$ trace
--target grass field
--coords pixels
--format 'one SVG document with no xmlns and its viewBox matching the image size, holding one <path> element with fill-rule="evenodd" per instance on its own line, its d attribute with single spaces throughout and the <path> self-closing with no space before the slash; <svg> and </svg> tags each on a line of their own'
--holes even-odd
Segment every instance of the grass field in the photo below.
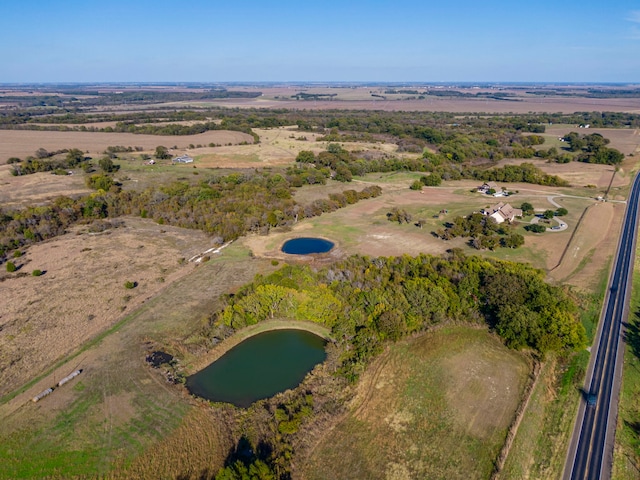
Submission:
<svg viewBox="0 0 640 480">
<path fill-rule="evenodd" d="M 614 453 L 614 463 L 612 479 L 617 480 L 628 480 L 640 478 L 640 405 L 638 401 L 640 397 L 640 248 L 637 248 L 634 269 L 632 298 L 630 303 L 628 324 L 626 328 L 626 348 L 624 356 L 623 377 L 620 399 Z"/>
<path fill-rule="evenodd" d="M 119 465 L 116 478 L 132 478 L 127 469 L 134 469 L 136 478 L 198 478 L 203 470 L 217 471 L 230 447 L 226 425 L 228 415 L 223 410 L 202 412 L 194 403 L 169 386 L 159 372 L 152 371 L 144 362 L 145 354 L 157 344 L 172 344 L 194 330 L 216 305 L 220 294 L 249 281 L 256 273 L 274 268 L 267 262 L 249 259 L 246 251 L 233 245 L 223 251 L 224 255 L 201 265 L 189 275 L 174 282 L 116 325 L 115 329 L 84 347 L 69 361 L 17 396 L 0 404 L 0 420 L 3 426 L 0 436 L 0 478 L 40 478 L 46 475 L 56 478 L 68 478 L 86 473 L 99 474 Z M 31 397 L 78 367 L 84 370 L 79 377 L 36 404 L 29 401 Z"/>
<path fill-rule="evenodd" d="M 326 186 L 308 186 L 296 191 L 295 198 L 302 203 L 326 197 L 327 192 L 336 192 L 348 189 L 360 189 L 366 184 L 378 184 L 384 189 L 380 197 L 355 204 L 332 213 L 300 222 L 289 231 L 272 233 L 268 237 L 252 236 L 242 240 L 256 255 L 287 259 L 280 251 L 280 247 L 287 239 L 297 236 L 321 236 L 337 243 L 336 255 L 358 253 L 370 255 L 395 256 L 405 254 L 416 255 L 420 253 L 440 254 L 453 247 L 461 248 L 468 254 L 480 254 L 501 259 L 524 262 L 549 271 L 552 278 L 557 281 L 569 277 L 571 284 L 586 289 L 592 288 L 597 276 L 614 250 L 618 228 L 624 205 L 598 204 L 592 197 L 574 198 L 564 196 L 571 189 L 546 187 L 524 184 L 505 184 L 518 193 L 509 197 L 496 199 L 476 192 L 477 182 L 470 181 L 444 182 L 441 187 L 424 188 L 422 193 L 410 190 L 409 185 L 420 173 L 371 174 L 355 180 L 350 184 L 338 184 L 331 182 Z M 524 202 L 529 202 L 539 211 L 557 208 L 550 200 L 565 207 L 569 212 L 563 219 L 570 227 L 565 231 L 534 234 L 523 230 L 531 218 L 520 220 L 516 231 L 525 236 L 525 246 L 515 250 L 500 248 L 493 252 L 474 250 L 463 237 L 446 242 L 430 234 L 458 216 L 464 216 L 501 201 L 506 201 L 518 207 Z M 394 207 L 402 208 L 412 215 L 413 222 L 401 225 L 388 221 L 386 215 Z M 573 235 L 584 210 L 592 205 L 581 221 L 585 224 Z M 426 220 L 422 229 L 413 224 L 420 219 Z M 439 213 L 444 209 L 448 210 L 446 214 Z M 568 252 L 563 256 L 565 246 Z"/>
<path fill-rule="evenodd" d="M 489 477 L 519 402 L 531 366 L 523 355 L 505 348 L 500 341 L 483 330 L 452 326 L 394 345 L 370 367 L 360 384 L 360 392 L 346 416 L 323 438 L 301 470 L 299 478 L 312 479 L 340 478 L 344 479 L 469 478 L 485 479 Z"/>
</svg>

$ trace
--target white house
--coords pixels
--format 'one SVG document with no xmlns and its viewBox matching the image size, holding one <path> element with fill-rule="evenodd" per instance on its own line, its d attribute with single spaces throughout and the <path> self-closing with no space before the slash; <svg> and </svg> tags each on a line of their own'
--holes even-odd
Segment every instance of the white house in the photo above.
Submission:
<svg viewBox="0 0 640 480">
<path fill-rule="evenodd" d="M 522 210 L 514 208 L 509 204 L 505 204 L 501 202 L 493 206 L 488 209 L 484 209 L 482 213 L 495 219 L 496 223 L 500 224 L 506 221 L 512 222 L 516 217 L 522 217 Z"/>
</svg>

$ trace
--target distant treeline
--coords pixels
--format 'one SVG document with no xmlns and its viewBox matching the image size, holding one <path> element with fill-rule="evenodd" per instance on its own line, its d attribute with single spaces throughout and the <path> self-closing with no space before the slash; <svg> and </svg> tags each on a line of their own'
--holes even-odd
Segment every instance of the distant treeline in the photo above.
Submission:
<svg viewBox="0 0 640 480">
<path fill-rule="evenodd" d="M 515 94 L 506 92 L 477 92 L 471 93 L 453 89 L 428 89 L 421 91 L 410 89 L 388 89 L 383 92 L 386 94 L 396 94 L 415 95 L 420 96 L 417 98 L 426 98 L 427 96 L 444 97 L 467 98 L 477 98 L 514 101 L 521 101 L 520 99 L 512 98 L 510 97 L 515 97 Z"/>
<path fill-rule="evenodd" d="M 307 111 L 271 110 L 210 109 L 206 115 L 215 121 L 204 121 L 190 125 L 156 125 L 157 121 L 201 120 L 204 113 L 172 112 L 150 112 L 132 114 L 128 120 L 121 114 L 103 117 L 117 122 L 115 126 L 100 128 L 74 123 L 95 120 L 95 114 L 83 116 L 76 113 L 69 113 L 61 117 L 64 124 L 43 124 L 56 118 L 50 115 L 38 117 L 34 113 L 16 112 L 0 115 L 0 128 L 63 129 L 167 135 L 192 135 L 211 130 L 234 130 L 252 134 L 256 143 L 260 139 L 253 129 L 297 125 L 299 130 L 322 132 L 327 141 L 350 141 L 358 138 L 396 143 L 402 151 L 420 152 L 428 146 L 448 162 L 463 163 L 480 159 L 498 161 L 504 158 L 532 158 L 539 155 L 534 147 L 543 143 L 545 139 L 541 135 L 549 123 L 589 123 L 594 126 L 640 126 L 640 116 L 626 113 L 589 113 L 569 115 L 557 114 L 495 115 L 455 115 L 447 113 L 417 112 Z M 562 155 L 562 161 L 570 158 Z"/>
<path fill-rule="evenodd" d="M 87 90 L 70 90 L 64 91 L 64 96 L 47 94 L 26 96 L 15 96 L 7 95 L 2 97 L 2 101 L 19 108 L 40 107 L 52 107 L 76 109 L 99 106 L 129 104 L 148 104 L 170 102 L 193 101 L 227 98 L 255 98 L 263 94 L 259 92 L 233 91 L 222 89 L 211 89 L 206 91 L 196 92 L 143 91 L 130 91 L 124 90 L 118 93 Z"/>
</svg>

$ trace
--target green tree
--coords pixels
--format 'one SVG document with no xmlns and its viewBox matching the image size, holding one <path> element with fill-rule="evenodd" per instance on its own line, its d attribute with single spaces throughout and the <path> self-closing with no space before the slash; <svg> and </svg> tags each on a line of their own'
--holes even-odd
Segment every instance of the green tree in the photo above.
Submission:
<svg viewBox="0 0 640 480">
<path fill-rule="evenodd" d="M 564 216 L 568 214 L 568 210 L 562 206 L 555 211 L 555 215 L 558 216 Z"/>
<path fill-rule="evenodd" d="M 441 184 L 442 180 L 441 176 L 439 174 L 435 173 L 431 173 L 430 175 L 421 177 L 420 180 L 425 186 L 438 186 Z"/>
<path fill-rule="evenodd" d="M 315 154 L 311 151 L 304 150 L 299 152 L 296 158 L 296 162 L 305 163 L 315 163 L 316 159 Z"/>
<path fill-rule="evenodd" d="M 68 166 L 73 167 L 79 164 L 84 161 L 85 157 L 83 152 L 76 148 L 72 148 L 74 149 L 70 149 L 66 156 L 66 161 Z"/>
<path fill-rule="evenodd" d="M 9 261 L 6 265 L 6 271 L 12 273 L 10 272 L 15 272 L 17 269 L 16 265 L 13 262 Z"/>
<path fill-rule="evenodd" d="M 155 157 L 159 159 L 170 159 L 171 155 L 166 147 L 162 146 L 157 146 L 155 150 Z"/>
<path fill-rule="evenodd" d="M 534 212 L 534 208 L 532 204 L 528 202 L 523 202 L 520 207 L 523 213 L 523 215 L 532 215 Z"/>
<path fill-rule="evenodd" d="M 531 224 L 526 226 L 525 225 L 525 230 L 535 233 L 543 233 L 545 232 L 547 228 L 543 225 L 537 224 Z"/>
<path fill-rule="evenodd" d="M 111 173 L 116 171 L 119 169 L 119 165 L 114 164 L 114 162 L 108 157 L 103 157 L 98 162 L 100 167 L 103 171 L 107 173 Z"/>
<path fill-rule="evenodd" d="M 109 191 L 114 184 L 113 180 L 110 176 L 103 174 L 95 174 L 88 177 L 86 181 L 87 186 L 96 190 Z"/>
<path fill-rule="evenodd" d="M 514 233 L 506 237 L 501 239 L 501 246 L 508 248 L 518 248 L 524 244 L 524 238 L 522 235 Z"/>
<path fill-rule="evenodd" d="M 552 219 L 555 215 L 555 211 L 553 210 L 547 209 L 543 214 L 543 218 L 544 218 L 548 220 Z"/>
</svg>

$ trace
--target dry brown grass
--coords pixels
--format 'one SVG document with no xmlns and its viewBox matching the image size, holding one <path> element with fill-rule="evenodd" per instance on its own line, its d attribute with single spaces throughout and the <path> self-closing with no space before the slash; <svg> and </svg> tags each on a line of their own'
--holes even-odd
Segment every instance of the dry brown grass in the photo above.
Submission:
<svg viewBox="0 0 640 480">
<path fill-rule="evenodd" d="M 346 416 L 331 430 L 327 432 L 301 468 L 300 478 L 315 479 L 333 478 L 350 479 L 441 478 L 487 478 L 519 403 L 529 370 L 528 362 L 521 354 L 506 349 L 501 342 L 484 331 L 464 328 L 451 328 L 437 331 L 392 346 L 388 352 L 371 365 L 358 386 L 359 392 Z"/>
<path fill-rule="evenodd" d="M 583 187 L 591 184 L 600 190 L 592 192 L 596 196 L 596 192 L 601 192 L 607 188 L 613 176 L 614 180 L 612 185 L 617 187 L 626 185 L 630 182 L 624 175 L 617 173 L 614 178 L 615 167 L 608 165 L 602 165 L 574 162 L 562 164 L 535 159 L 503 159 L 497 165 L 498 167 L 509 164 L 516 165 L 524 163 L 529 163 L 533 164 L 547 174 L 560 176 L 561 178 L 567 180 L 573 187 Z"/>
<path fill-rule="evenodd" d="M 232 436 L 228 424 L 223 417 L 226 412 L 207 408 L 202 405 L 190 410 L 179 427 L 172 432 L 170 436 L 152 446 L 128 466 L 121 465 L 116 467 L 108 477 L 112 480 L 143 479 L 173 478 L 190 479 L 211 478 L 224 464 L 225 458 L 234 446 L 230 440 Z"/>
<path fill-rule="evenodd" d="M 233 131 L 209 131 L 201 134 L 186 136 L 175 136 L 141 135 L 126 133 L 87 132 L 24 131 L 12 130 L 0 130 L 0 162 L 13 156 L 23 158 L 34 153 L 39 148 L 44 148 L 49 151 L 54 151 L 67 148 L 78 148 L 90 154 L 102 154 L 108 146 L 140 146 L 146 151 L 153 151 L 159 144 L 170 148 L 177 145 L 179 151 L 174 152 L 178 154 L 187 149 L 189 144 L 199 144 L 206 145 L 210 143 L 219 144 L 253 142 L 253 137 L 245 133 Z"/>
<path fill-rule="evenodd" d="M 213 168 L 254 168 L 289 165 L 293 163 L 298 153 L 303 150 L 308 150 L 318 153 L 326 150 L 328 142 L 318 141 L 320 134 L 308 132 L 299 132 L 296 127 L 281 127 L 270 129 L 253 129 L 260 137 L 260 144 L 226 146 L 211 148 L 203 148 L 188 150 L 195 158 L 198 166 Z M 391 143 L 347 142 L 340 142 L 344 149 L 351 150 L 374 150 L 382 153 L 397 154 L 397 145 Z"/>
<path fill-rule="evenodd" d="M 0 320 L 2 331 L 0 338 L 0 396 L 8 393 L 40 373 L 47 367 L 79 347 L 88 340 L 111 326 L 127 313 L 194 268 L 193 264 L 180 265 L 178 259 L 189 257 L 211 246 L 209 239 L 201 232 L 162 226 L 141 219 L 127 218 L 123 227 L 96 234 L 87 233 L 86 227 L 75 228 L 72 232 L 47 242 L 30 247 L 15 263 L 21 267 L 17 273 L 0 273 L 4 300 Z M 130 290 L 124 288 L 125 281 L 137 281 L 139 286 Z M 44 275 L 34 278 L 30 273 L 35 269 L 46 271 Z"/>
<path fill-rule="evenodd" d="M 89 193 L 90 191 L 85 184 L 83 175 L 54 175 L 49 172 L 42 172 L 29 175 L 14 176 L 10 173 L 11 165 L 0 165 L 0 203 L 4 206 L 25 206 L 46 203 L 55 198 L 62 195 L 69 196 Z"/>
<path fill-rule="evenodd" d="M 608 263 L 616 247 L 624 213 L 625 204 L 601 203 L 592 205 L 587 212 L 567 250 L 562 262 L 557 269 L 552 270 L 549 275 L 556 280 L 575 285 L 588 290 L 595 288 L 599 278 L 599 273 Z"/>
<path fill-rule="evenodd" d="M 591 128 L 587 129 L 581 129 L 575 126 L 558 125 L 560 126 L 547 126 L 545 133 L 553 136 L 561 137 L 571 132 L 577 132 L 583 135 L 597 133 L 610 140 L 611 142 L 609 146 L 617 149 L 626 155 L 632 154 L 638 151 L 640 143 L 640 131 L 637 129 Z"/>
<path fill-rule="evenodd" d="M 73 478 L 86 472 L 86 477 L 104 476 L 108 478 L 200 478 L 205 471 L 211 476 L 219 469 L 230 445 L 229 426 L 233 424 L 233 416 L 225 409 L 193 411 L 194 403 L 185 391 L 168 383 L 160 370 L 151 369 L 144 361 L 146 352 L 160 348 L 170 351 L 171 345 L 181 343 L 198 328 L 204 318 L 219 305 L 219 296 L 249 281 L 257 273 L 274 269 L 269 263 L 247 258 L 247 252 L 233 245 L 223 250 L 221 256 L 197 267 L 187 266 L 188 276 L 179 271 L 167 278 L 164 288 L 129 315 L 117 328 L 10 400 L 0 405 L 0 446 L 0 461 L 6 462 L 0 470 L 0 478 Z M 121 238 L 113 238 L 110 244 L 104 245 L 103 256 L 116 254 L 116 258 L 127 258 L 119 249 L 127 250 L 144 243 L 147 250 L 187 249 L 183 253 L 191 253 L 198 242 L 198 231 L 180 235 L 169 233 L 177 245 L 166 245 L 168 240 L 153 241 L 139 239 L 119 247 Z M 92 277 L 83 273 L 79 278 L 68 277 L 65 281 L 66 291 L 56 296 L 44 291 L 24 290 L 33 299 L 44 294 L 56 311 L 68 304 L 74 307 L 74 290 L 83 290 Z M 34 404 L 29 399 L 77 368 L 84 369 L 81 375 L 43 400 Z M 115 295 L 93 301 L 90 295 L 101 293 L 90 290 L 86 302 L 97 310 L 108 309 L 121 298 L 116 289 Z M 41 342 L 48 330 L 56 331 L 59 315 L 48 315 L 41 332 L 20 332 Z M 60 354 L 67 342 L 56 334 L 40 347 Z M 86 327 L 85 322 L 71 327 L 79 330 Z M 145 221 L 137 234 L 146 233 Z M 138 302 L 134 297 L 129 304 Z"/>
</svg>

